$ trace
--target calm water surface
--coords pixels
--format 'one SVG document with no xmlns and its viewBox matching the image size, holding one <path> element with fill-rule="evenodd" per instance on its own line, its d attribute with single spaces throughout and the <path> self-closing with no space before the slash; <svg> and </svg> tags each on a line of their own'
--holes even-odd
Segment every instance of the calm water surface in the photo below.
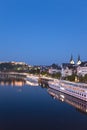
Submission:
<svg viewBox="0 0 87 130">
<path fill-rule="evenodd" d="M 62 102 L 59 100 L 52 97 L 52 95 L 50 95 L 48 90 L 46 88 L 44 89 L 39 86 L 37 87 L 33 87 L 25 85 L 22 86 L 19 84 L 14 85 L 6 84 L 1 83 L 0 88 L 0 130 L 87 130 L 87 114 L 84 112 L 78 110 L 74 107 L 68 104 L 69 103 Z M 64 100 L 62 99 L 61 99 L 62 101 Z"/>
</svg>

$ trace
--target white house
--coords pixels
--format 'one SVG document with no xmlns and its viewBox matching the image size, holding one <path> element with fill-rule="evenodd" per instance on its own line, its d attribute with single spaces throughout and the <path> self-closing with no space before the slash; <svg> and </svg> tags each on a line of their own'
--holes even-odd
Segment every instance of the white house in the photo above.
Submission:
<svg viewBox="0 0 87 130">
<path fill-rule="evenodd" d="M 62 72 L 61 70 L 62 77 L 72 76 L 71 75 L 73 74 L 74 70 L 74 66 L 72 64 L 68 63 L 63 63 L 62 66 Z"/>
<path fill-rule="evenodd" d="M 61 69 L 55 69 L 51 68 L 48 70 L 49 74 L 52 74 L 61 73 Z"/>
<path fill-rule="evenodd" d="M 87 61 L 83 62 L 77 67 L 77 75 L 79 76 L 82 75 L 80 76 L 85 76 L 87 73 Z"/>
</svg>

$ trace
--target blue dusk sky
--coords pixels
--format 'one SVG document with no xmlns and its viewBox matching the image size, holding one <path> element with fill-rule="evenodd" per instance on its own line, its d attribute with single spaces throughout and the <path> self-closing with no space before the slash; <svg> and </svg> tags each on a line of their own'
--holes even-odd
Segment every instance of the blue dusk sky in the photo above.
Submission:
<svg viewBox="0 0 87 130">
<path fill-rule="evenodd" d="M 76 62 L 77 60 L 78 54 L 80 54 L 82 60 L 87 60 L 87 0 L 0 0 L 0 61 L 22 61 L 26 62 L 30 64 L 44 65 L 48 65 L 53 63 L 57 63 L 61 64 L 63 62 L 68 62 L 70 58 L 71 54 L 72 54 Z"/>
</svg>

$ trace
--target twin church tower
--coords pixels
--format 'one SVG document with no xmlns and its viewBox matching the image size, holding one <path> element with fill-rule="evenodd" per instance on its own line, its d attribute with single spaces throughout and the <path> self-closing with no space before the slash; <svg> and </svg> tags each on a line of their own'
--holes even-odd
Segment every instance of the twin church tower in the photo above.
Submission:
<svg viewBox="0 0 87 130">
<path fill-rule="evenodd" d="M 74 65 L 75 63 L 73 59 L 73 56 L 71 54 L 70 63 L 70 64 Z M 78 55 L 78 59 L 76 64 L 79 65 L 82 63 L 80 59 L 80 55 Z"/>
</svg>

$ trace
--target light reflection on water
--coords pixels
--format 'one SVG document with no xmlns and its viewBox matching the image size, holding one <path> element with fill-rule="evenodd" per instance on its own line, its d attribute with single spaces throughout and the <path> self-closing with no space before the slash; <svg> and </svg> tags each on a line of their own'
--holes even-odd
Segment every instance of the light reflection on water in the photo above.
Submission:
<svg viewBox="0 0 87 130">
<path fill-rule="evenodd" d="M 85 109 L 82 109 L 87 107 L 85 106 L 87 105 L 83 103 L 86 103 L 82 101 L 71 97 L 62 93 L 55 91 L 51 89 L 41 88 L 40 86 L 36 87 L 29 86 L 23 81 L 0 81 L 0 130 L 66 130 L 86 130 L 87 128 L 87 117 Z M 53 100 L 56 99 L 58 100 Z"/>
<path fill-rule="evenodd" d="M 25 81 L 20 81 L 14 80 L 12 81 L 0 81 L 0 86 L 10 86 L 8 85 L 13 86 L 17 86 L 22 87 L 25 83 Z"/>
</svg>

